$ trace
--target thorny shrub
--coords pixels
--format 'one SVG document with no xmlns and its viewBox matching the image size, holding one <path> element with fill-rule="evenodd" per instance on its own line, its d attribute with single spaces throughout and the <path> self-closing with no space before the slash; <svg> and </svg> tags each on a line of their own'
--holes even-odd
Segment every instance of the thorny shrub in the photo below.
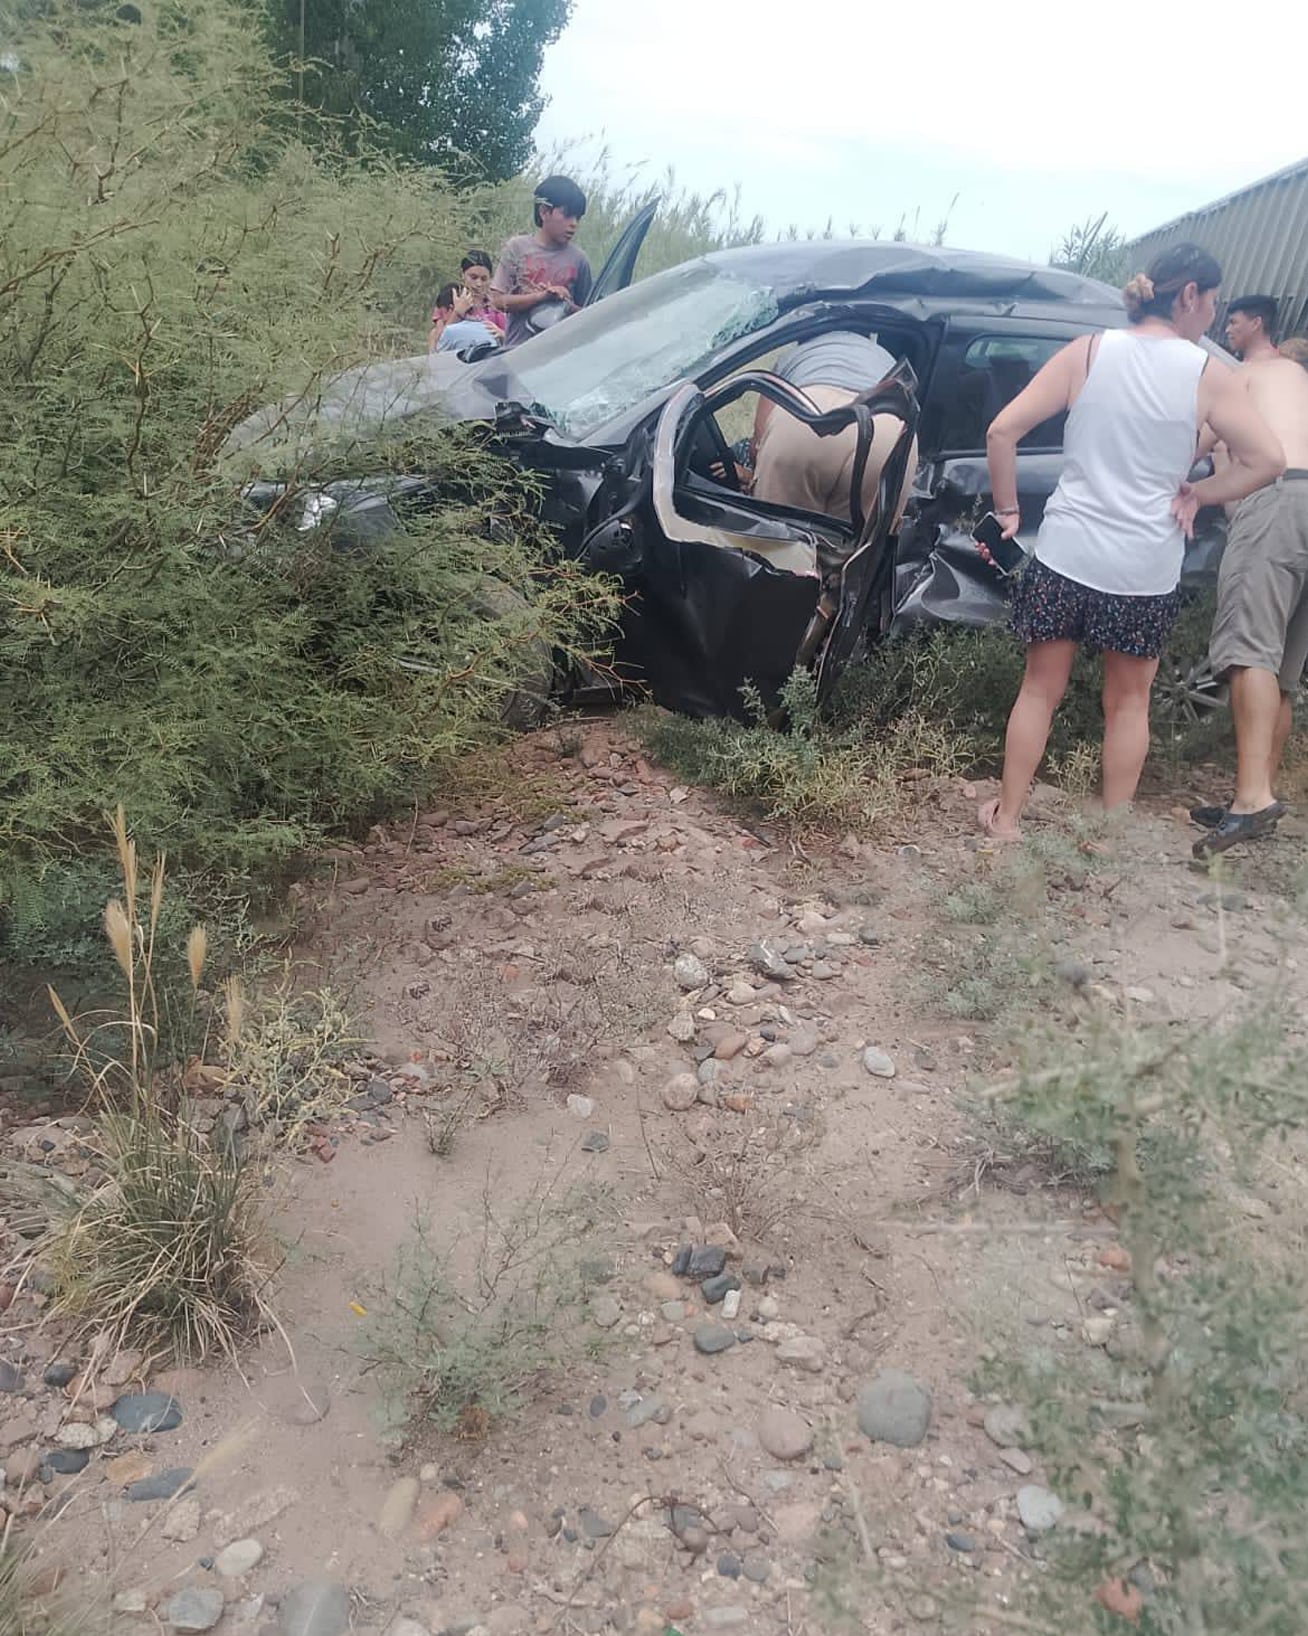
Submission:
<svg viewBox="0 0 1308 1636">
<path fill-rule="evenodd" d="M 419 1215 L 411 1242 L 404 1246 L 362 1350 L 377 1372 L 392 1423 L 416 1437 L 425 1427 L 477 1441 L 497 1423 L 519 1412 L 553 1371 L 579 1355 L 585 1333 L 579 1324 L 584 1294 L 578 1250 L 607 1213 L 603 1195 L 541 1170 L 522 1200 L 503 1209 L 496 1203 L 489 1176 L 467 1238 L 438 1241 L 431 1221 Z"/>
<path fill-rule="evenodd" d="M 468 238 L 464 206 L 433 174 L 360 161 L 345 166 L 296 146 L 270 119 L 272 76 L 243 0 L 183 8 L 167 0 L 132 7 L 52 1 L 3 13 L 0 109 L 0 657 L 8 688 L 0 739 L 0 947 L 28 959 L 84 953 L 87 921 L 70 926 L 68 910 L 91 899 L 63 878 L 72 861 L 93 850 L 101 812 L 123 798 L 140 839 L 202 876 L 269 882 L 324 831 L 356 826 L 439 781 L 443 763 L 481 742 L 540 649 L 575 648 L 602 629 L 613 606 L 594 582 L 547 560 L 524 485 L 480 452 L 433 432 L 397 448 L 334 446 L 291 474 L 293 489 L 332 477 L 420 468 L 449 484 L 453 504 L 406 516 L 393 536 L 364 550 L 343 550 L 330 528 L 302 529 L 299 499 L 257 514 L 240 497 L 262 454 L 224 454 L 228 433 L 258 405 L 290 399 L 314 406 L 328 377 L 367 359 L 418 349 L 407 296 L 435 265 L 454 266 Z"/>
</svg>

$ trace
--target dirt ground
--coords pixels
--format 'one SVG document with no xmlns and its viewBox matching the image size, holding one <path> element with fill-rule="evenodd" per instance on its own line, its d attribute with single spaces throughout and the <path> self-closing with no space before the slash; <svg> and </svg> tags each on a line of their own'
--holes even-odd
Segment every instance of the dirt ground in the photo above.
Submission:
<svg viewBox="0 0 1308 1636">
<path fill-rule="evenodd" d="M 222 1592 L 221 1630 L 335 1636 L 346 1616 L 362 1632 L 751 1632 L 772 1636 L 938 1629 L 956 1605 L 975 1608 L 961 1629 L 995 1632 L 1041 1568 L 1041 1533 L 1018 1513 L 1017 1492 L 1053 1480 L 1014 1437 L 997 1439 L 978 1371 L 1039 1348 L 1068 1358 L 1087 1345 L 1086 1315 L 1116 1314 L 1121 1280 L 1100 1258 L 1115 1232 L 1091 1198 L 1000 1155 L 964 1097 L 1003 1071 L 1037 1002 L 1019 965 L 985 1018 L 968 1020 L 951 995 L 978 933 L 950 910 L 951 894 L 991 882 L 1020 894 L 1023 878 L 974 836 L 974 789 L 923 779 L 899 828 L 870 842 L 792 843 L 651 765 L 617 722 L 594 722 L 526 740 L 514 760 L 558 793 L 519 820 L 472 807 L 422 814 L 333 857 L 331 875 L 303 889 L 300 980 L 345 992 L 362 1024 L 355 1106 L 268 1177 L 284 1264 L 272 1292 L 281 1326 L 232 1367 L 156 1377 L 150 1360 L 125 1360 L 117 1374 L 173 1393 L 184 1415 L 177 1429 L 140 1436 L 117 1430 L 81 1473 L 14 1484 L 16 1458 L 54 1445 L 69 1406 L 41 1373 L 62 1352 L 29 1282 L 5 1314 L 0 1356 L 13 1366 L 0 1407 L 1 1501 L 30 1514 L 43 1561 L 64 1562 L 79 1596 L 115 1597 L 114 1631 L 205 1627 L 173 1599 L 187 1587 Z M 1306 834 L 1299 817 L 1214 881 L 1190 869 L 1185 801 L 1218 788 L 1200 771 L 1196 789 L 1158 797 L 1083 851 L 1075 808 L 1049 790 L 1037 798 L 1031 832 L 1046 842 L 1037 907 L 1055 978 L 1125 1016 L 1216 1018 L 1280 981 L 1302 995 L 1291 897 Z M 489 1425 L 466 1414 L 454 1435 L 399 1421 L 377 1364 L 379 1318 L 394 1307 L 398 1256 L 441 1261 L 472 1307 L 494 1282 L 498 1247 L 525 1221 L 556 1237 L 546 1271 L 580 1279 L 580 1300 L 555 1309 L 562 1355 L 519 1411 Z M 718 1247 L 740 1289 L 733 1318 L 676 1268 L 682 1246 Z M 888 1371 L 904 1444 L 866 1435 L 862 1393 Z M 57 1165 L 77 1131 L 33 1121 L 10 1138 L 20 1156 Z M 171 1501 L 130 1499 L 129 1481 L 189 1469 L 195 1486 Z M 1245 1200 L 1252 1230 L 1270 1229 L 1298 1170 Z M 263 1547 L 256 1565 L 224 1578 L 219 1550 L 246 1537 Z"/>
</svg>

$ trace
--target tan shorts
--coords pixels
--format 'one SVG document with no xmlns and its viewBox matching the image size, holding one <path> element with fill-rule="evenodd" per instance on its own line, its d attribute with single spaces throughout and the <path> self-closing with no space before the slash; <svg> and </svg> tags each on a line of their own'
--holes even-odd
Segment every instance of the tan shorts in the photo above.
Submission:
<svg viewBox="0 0 1308 1636">
<path fill-rule="evenodd" d="M 1295 475 L 1262 488 L 1240 503 L 1231 519 L 1226 549 L 1219 569 L 1217 611 L 1210 640 L 1210 662 L 1219 680 L 1236 668 L 1258 669 L 1277 674 L 1281 691 L 1291 695 L 1298 687 L 1308 663 L 1308 475 Z"/>
<path fill-rule="evenodd" d="M 833 436 L 821 437 L 779 406 L 773 407 L 758 447 L 753 495 L 771 503 L 851 520 L 850 502 L 858 430 L 853 426 Z M 873 416 L 873 440 L 862 484 L 863 514 L 870 515 L 876 503 L 881 469 L 903 426 L 896 415 L 881 414 Z M 802 389 L 818 409 L 824 411 L 853 402 L 856 394 L 846 389 L 816 385 Z M 916 464 L 916 444 L 909 455 L 902 492 L 896 505 L 896 521 L 903 512 Z"/>
</svg>

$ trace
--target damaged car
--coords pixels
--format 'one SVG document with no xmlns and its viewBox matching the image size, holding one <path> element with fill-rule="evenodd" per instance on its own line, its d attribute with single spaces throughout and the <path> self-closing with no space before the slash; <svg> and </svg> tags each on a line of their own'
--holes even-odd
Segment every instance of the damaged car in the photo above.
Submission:
<svg viewBox="0 0 1308 1636">
<path fill-rule="evenodd" d="M 750 689 L 770 704 L 797 665 L 811 669 L 824 699 L 846 667 L 887 635 L 930 623 L 985 624 L 1003 616 L 1005 586 L 976 554 L 969 531 L 989 502 L 984 440 L 988 423 L 1058 349 L 1082 333 L 1126 324 L 1119 292 L 1076 273 L 975 253 L 886 242 L 812 241 L 750 246 L 706 255 L 632 285 L 632 272 L 652 207 L 633 223 L 598 278 L 589 307 L 510 350 L 424 356 L 365 365 L 334 380 L 295 429 L 297 470 L 316 439 L 356 445 L 449 423 L 479 426 L 495 451 L 537 476 L 541 514 L 562 552 L 621 581 L 626 608 L 612 667 L 603 678 L 574 668 L 554 678 L 554 696 L 585 704 L 622 688 L 642 689 L 664 707 L 688 714 L 744 717 Z M 855 432 L 849 491 L 836 515 L 773 504 L 751 495 L 740 457 L 760 401 L 824 438 Z M 328 485 L 303 496 L 305 527 L 328 522 L 342 541 L 368 539 L 397 526 L 406 511 L 441 504 L 441 482 L 421 473 Z M 790 347 L 832 331 L 854 331 L 885 349 L 894 366 L 845 406 L 823 412 L 773 368 Z M 1023 535 L 1032 540 L 1061 469 L 1063 414 L 1032 430 L 1017 450 Z M 249 417 L 230 441 L 259 460 L 302 411 L 278 404 Z M 1208 517 L 1187 557 L 1187 584 L 1211 578 L 1222 542 Z M 250 497 L 265 507 L 286 491 L 285 474 L 266 466 Z M 868 505 L 862 480 L 870 459 L 880 475 Z"/>
</svg>

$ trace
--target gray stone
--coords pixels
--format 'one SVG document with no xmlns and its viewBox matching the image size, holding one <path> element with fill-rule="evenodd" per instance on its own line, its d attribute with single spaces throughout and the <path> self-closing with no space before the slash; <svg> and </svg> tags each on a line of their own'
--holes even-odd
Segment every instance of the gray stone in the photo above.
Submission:
<svg viewBox="0 0 1308 1636">
<path fill-rule="evenodd" d="M 78 1449 L 62 1448 L 44 1453 L 41 1457 L 41 1468 L 53 1474 L 64 1475 L 74 1475 L 86 1468 L 90 1457 L 87 1449 Z"/>
<path fill-rule="evenodd" d="M 586 1539 L 597 1540 L 608 1538 L 616 1532 L 616 1526 L 588 1507 L 583 1507 L 578 1514 L 578 1522 L 582 1534 Z"/>
<path fill-rule="evenodd" d="M 800 1369 L 811 1374 L 821 1373 L 825 1363 L 825 1348 L 821 1338 L 807 1335 L 798 1335 L 781 1341 L 776 1348 L 776 1360 L 784 1366 Z"/>
<path fill-rule="evenodd" d="M 664 1404 L 657 1397 L 648 1397 L 633 1405 L 626 1412 L 626 1424 L 633 1429 L 637 1429 L 656 1419 L 664 1409 Z"/>
<path fill-rule="evenodd" d="M 296 1585 L 282 1600 L 279 1612 L 279 1636 L 342 1636 L 349 1624 L 349 1596 L 344 1585 L 325 1579 L 311 1579 Z"/>
<path fill-rule="evenodd" d="M 692 1279 L 701 1280 L 717 1276 L 723 1272 L 726 1258 L 726 1250 L 722 1246 L 709 1245 L 695 1248 L 690 1253 L 684 1271 L 686 1276 Z"/>
<path fill-rule="evenodd" d="M 616 1298 L 605 1293 L 593 1297 L 589 1304 L 592 1321 L 601 1329 L 612 1329 L 621 1320 L 621 1308 Z"/>
<path fill-rule="evenodd" d="M 733 1579 L 738 1579 L 742 1571 L 742 1566 L 739 1558 L 734 1553 L 726 1552 L 719 1556 L 717 1563 L 717 1571 L 720 1576 Z"/>
<path fill-rule="evenodd" d="M 999 1450 L 999 1459 L 1010 1469 L 1020 1475 L 1029 1475 L 1033 1468 L 1033 1463 L 1030 1457 L 1018 1447 Z"/>
<path fill-rule="evenodd" d="M 743 1564 L 744 1577 L 754 1583 L 763 1584 L 769 1577 L 772 1570 L 772 1565 L 768 1558 L 756 1552 L 746 1555 Z"/>
<path fill-rule="evenodd" d="M 1028 1533 L 1034 1535 L 1045 1533 L 1054 1528 L 1063 1514 L 1063 1504 L 1053 1492 L 1039 1485 L 1026 1485 L 1018 1490 L 1016 1498 L 1019 1516 Z"/>
<path fill-rule="evenodd" d="M 79 1365 L 68 1361 L 56 1360 L 47 1366 L 42 1375 L 43 1384 L 62 1390 L 79 1372 Z"/>
<path fill-rule="evenodd" d="M 7 1393 L 16 1393 L 22 1391 L 25 1384 L 25 1378 L 20 1370 L 7 1360 L 0 1359 L 0 1392 Z"/>
<path fill-rule="evenodd" d="M 700 1084 L 695 1074 L 686 1072 L 675 1075 L 665 1083 L 660 1094 L 665 1107 L 670 1111 L 684 1112 L 695 1106 L 699 1096 Z"/>
<path fill-rule="evenodd" d="M 733 1275 L 724 1272 L 703 1280 L 700 1287 L 705 1302 L 710 1305 L 720 1303 L 729 1292 L 741 1288 L 740 1280 Z"/>
<path fill-rule="evenodd" d="M 859 1427 L 869 1438 L 905 1448 L 917 1446 L 924 1440 L 931 1419 L 932 1401 L 930 1392 L 911 1376 L 901 1370 L 889 1369 L 882 1372 L 862 1390 L 858 1398 L 857 1415 Z"/>
<path fill-rule="evenodd" d="M 611 1139 L 607 1133 L 599 1130 L 590 1130 L 584 1136 L 580 1145 L 581 1151 L 587 1153 L 602 1153 L 608 1151 L 611 1145 Z"/>
<path fill-rule="evenodd" d="M 212 1587 L 189 1587 L 176 1593 L 168 1602 L 165 1616 L 168 1624 L 176 1630 L 191 1632 L 205 1632 L 213 1628 L 222 1616 L 225 1604 L 222 1592 Z"/>
<path fill-rule="evenodd" d="M 687 992 L 707 986 L 710 980 L 710 975 L 704 963 L 694 954 L 687 953 L 678 956 L 673 965 L 673 973 L 678 986 Z"/>
<path fill-rule="evenodd" d="M 1030 1441 L 1031 1431 L 1024 1410 L 1013 1406 L 1000 1404 L 988 1409 L 984 1419 L 984 1430 L 991 1441 L 1001 1448 L 1022 1448 Z"/>
<path fill-rule="evenodd" d="M 1081 988 L 1092 981 L 1094 974 L 1091 968 L 1082 962 L 1065 958 L 1054 965 L 1054 976 L 1076 988 Z"/>
<path fill-rule="evenodd" d="M 172 1468 L 129 1484 L 125 1490 L 126 1499 L 138 1502 L 171 1499 L 192 1477 L 192 1468 Z"/>
<path fill-rule="evenodd" d="M 796 974 L 784 958 L 765 943 L 761 942 L 750 947 L 748 958 L 751 965 L 754 969 L 772 981 L 782 983 L 793 981 Z"/>
<path fill-rule="evenodd" d="M 167 1393 L 146 1392 L 122 1397 L 114 1403 L 110 1412 L 121 1429 L 130 1433 L 157 1433 L 175 1429 L 182 1424 L 183 1416 L 180 1404 Z"/>
<path fill-rule="evenodd" d="M 234 1579 L 242 1578 L 256 1567 L 264 1556 L 264 1547 L 257 1539 L 247 1538 L 234 1542 L 219 1553 L 215 1562 L 215 1571 L 222 1577 Z"/>
<path fill-rule="evenodd" d="M 693 1337 L 694 1346 L 700 1353 L 710 1355 L 723 1352 L 736 1344 L 736 1336 L 732 1330 L 721 1324 L 706 1322 L 696 1327 Z"/>
<path fill-rule="evenodd" d="M 972 1554 L 976 1549 L 976 1545 L 971 1536 L 963 1532 L 951 1531 L 945 1535 L 946 1545 L 953 1551 L 964 1554 Z"/>
<path fill-rule="evenodd" d="M 876 1077 L 888 1079 L 894 1078 L 896 1074 L 896 1067 L 891 1057 L 875 1046 L 868 1046 L 863 1053 L 863 1065 L 867 1072 Z"/>
<path fill-rule="evenodd" d="M 749 1623 L 750 1617 L 749 1609 L 741 1606 L 730 1605 L 705 1609 L 701 1615 L 701 1622 L 707 1629 L 722 1630 L 742 1627 Z"/>
<path fill-rule="evenodd" d="M 812 1449 L 814 1438 L 812 1430 L 801 1416 L 792 1410 L 778 1405 L 769 1405 L 761 1412 L 756 1433 L 762 1448 L 775 1459 L 787 1461 L 803 1458 Z"/>
</svg>

